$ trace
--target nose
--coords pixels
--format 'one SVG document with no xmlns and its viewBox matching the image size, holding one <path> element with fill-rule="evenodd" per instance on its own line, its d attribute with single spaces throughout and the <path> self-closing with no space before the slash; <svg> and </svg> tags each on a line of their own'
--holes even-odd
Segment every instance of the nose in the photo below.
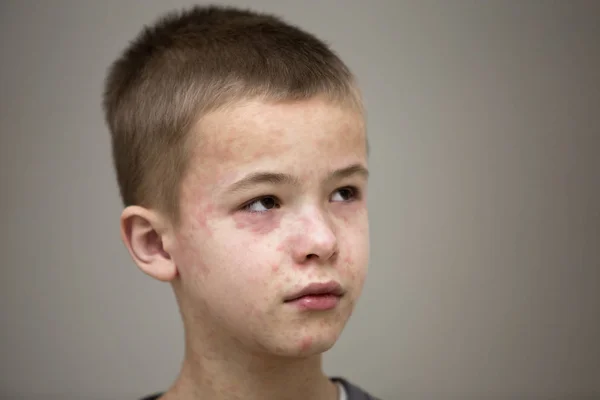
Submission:
<svg viewBox="0 0 600 400">
<path fill-rule="evenodd" d="M 299 218 L 299 223 L 294 242 L 292 243 L 293 255 L 296 263 L 301 264 L 305 263 L 310 260 L 321 262 L 328 261 L 338 253 L 338 241 L 331 222 L 329 218 L 321 212 L 316 210 L 311 210 Z"/>
</svg>

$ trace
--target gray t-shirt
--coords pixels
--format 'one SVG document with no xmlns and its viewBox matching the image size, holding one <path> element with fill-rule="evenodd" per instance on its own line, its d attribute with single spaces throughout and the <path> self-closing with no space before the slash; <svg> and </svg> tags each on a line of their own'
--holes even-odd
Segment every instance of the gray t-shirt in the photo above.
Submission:
<svg viewBox="0 0 600 400">
<path fill-rule="evenodd" d="M 334 377 L 330 379 L 336 383 L 342 385 L 345 390 L 347 400 L 380 400 L 370 395 L 359 387 L 354 385 L 345 379 L 340 377 Z M 164 393 L 158 393 L 153 395 L 146 397 L 140 400 L 158 400 Z"/>
<path fill-rule="evenodd" d="M 359 387 L 354 385 L 345 379 L 340 377 L 334 377 L 330 379 L 334 382 L 341 384 L 344 388 L 347 396 L 347 400 L 381 400 L 372 396 Z"/>
</svg>

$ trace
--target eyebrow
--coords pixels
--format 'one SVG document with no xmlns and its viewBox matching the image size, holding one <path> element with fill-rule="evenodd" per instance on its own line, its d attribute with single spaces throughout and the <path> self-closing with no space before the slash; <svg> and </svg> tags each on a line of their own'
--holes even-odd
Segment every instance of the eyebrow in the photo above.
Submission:
<svg viewBox="0 0 600 400">
<path fill-rule="evenodd" d="M 271 172 L 256 172 L 250 174 L 231 185 L 227 190 L 228 193 L 242 192 L 249 189 L 256 185 L 261 184 L 283 185 L 300 186 L 300 181 L 297 177 L 288 174 Z M 329 182 L 346 178 L 355 175 L 361 175 L 366 179 L 369 175 L 368 169 L 361 164 L 353 164 L 353 165 L 340 169 L 334 171 L 326 178 L 326 182 Z"/>
</svg>

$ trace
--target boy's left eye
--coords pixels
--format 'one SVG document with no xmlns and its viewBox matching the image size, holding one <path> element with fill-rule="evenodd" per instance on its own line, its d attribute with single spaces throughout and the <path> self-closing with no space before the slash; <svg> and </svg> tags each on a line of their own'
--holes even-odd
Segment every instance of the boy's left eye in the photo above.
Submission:
<svg viewBox="0 0 600 400">
<path fill-rule="evenodd" d="M 272 196 L 264 196 L 253 201 L 247 204 L 242 208 L 245 210 L 254 213 L 263 213 L 275 208 L 279 208 L 280 206 L 278 199 Z"/>
<path fill-rule="evenodd" d="M 345 202 L 353 200 L 357 197 L 357 189 L 352 187 L 345 187 L 343 188 L 337 189 L 333 194 L 331 198 L 331 201 L 336 202 Z"/>
</svg>

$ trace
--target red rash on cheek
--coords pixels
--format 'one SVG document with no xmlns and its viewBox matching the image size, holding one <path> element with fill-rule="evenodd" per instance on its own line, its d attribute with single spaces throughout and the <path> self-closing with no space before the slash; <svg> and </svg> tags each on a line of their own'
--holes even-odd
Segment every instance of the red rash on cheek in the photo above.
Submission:
<svg viewBox="0 0 600 400">
<path fill-rule="evenodd" d="M 238 229 L 248 230 L 253 233 L 260 234 L 267 234 L 280 227 L 280 219 L 270 215 L 252 215 L 251 213 L 243 212 L 239 212 L 234 216 L 234 220 Z"/>
<path fill-rule="evenodd" d="M 215 211 L 215 206 L 206 195 L 204 188 L 199 188 L 200 184 L 195 181 L 201 178 L 195 178 L 194 182 L 190 183 L 189 188 L 184 193 L 182 197 L 182 202 L 186 205 L 184 212 L 192 218 L 193 229 L 201 229 L 205 231 L 209 231 L 209 225 L 208 223 Z"/>
<path fill-rule="evenodd" d="M 215 208 L 213 203 L 208 203 L 204 208 L 204 212 L 207 216 L 213 213 L 213 212 Z"/>
<path fill-rule="evenodd" d="M 209 203 L 200 208 L 200 211 L 198 212 L 197 219 L 199 226 L 204 229 L 208 232 L 210 233 L 210 229 L 208 225 L 208 221 L 214 211 L 215 206 L 211 203 Z"/>
</svg>

